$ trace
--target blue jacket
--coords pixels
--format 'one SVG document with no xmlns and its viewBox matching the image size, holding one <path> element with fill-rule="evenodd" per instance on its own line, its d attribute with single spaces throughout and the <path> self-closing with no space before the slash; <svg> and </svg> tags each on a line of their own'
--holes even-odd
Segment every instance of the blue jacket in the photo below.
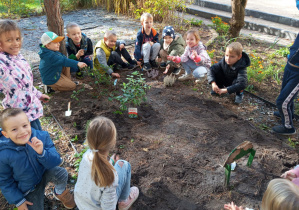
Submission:
<svg viewBox="0 0 299 210">
<path fill-rule="evenodd" d="M 76 70 L 77 72 L 78 67 L 78 65 L 77 67 L 79 61 L 76 61 L 68 58 L 60 52 L 47 49 L 47 48 L 40 45 L 40 52 L 38 53 L 40 57 L 40 63 L 39 70 L 41 75 L 42 81 L 45 85 L 52 85 L 56 83 L 60 78 L 61 73 L 63 67 L 70 67 Z"/>
<path fill-rule="evenodd" d="M 143 61 L 141 53 L 142 45 L 144 44 L 145 34 L 143 27 L 138 31 L 135 46 L 134 56 L 137 61 Z M 159 44 L 159 37 L 158 39 L 159 34 L 156 30 L 152 28 L 151 30 L 150 37 L 152 37 L 152 42 L 156 43 L 157 41 Z"/>
<path fill-rule="evenodd" d="M 17 206 L 21 204 L 25 201 L 25 196 L 30 192 L 35 189 L 35 187 L 42 179 L 45 170 L 50 169 L 57 166 L 61 163 L 60 155 L 56 150 L 52 141 L 49 136 L 48 132 L 44 131 L 36 130 L 32 128 L 32 134 L 30 140 L 34 137 L 36 137 L 43 142 L 44 148 L 43 154 L 40 155 L 34 151 L 32 147 L 27 144 L 25 145 L 16 145 L 14 142 L 0 134 L 0 188 L 2 193 L 6 199 L 10 204 L 16 204 Z"/>
</svg>

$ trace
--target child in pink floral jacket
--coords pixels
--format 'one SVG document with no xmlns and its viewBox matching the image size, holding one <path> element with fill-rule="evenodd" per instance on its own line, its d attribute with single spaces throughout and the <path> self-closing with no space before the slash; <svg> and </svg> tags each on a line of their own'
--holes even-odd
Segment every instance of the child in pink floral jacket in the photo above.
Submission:
<svg viewBox="0 0 299 210">
<path fill-rule="evenodd" d="M 39 91 L 33 86 L 33 77 L 31 69 L 28 63 L 20 53 L 22 42 L 21 34 L 20 30 L 15 22 L 10 20 L 2 20 L 0 23 L 0 90 L 5 96 L 2 102 L 3 108 L 19 108 L 23 110 L 28 117 L 32 127 L 39 130 L 42 130 L 40 123 L 38 118 L 43 115 L 43 107 L 40 100 L 46 102 L 46 100 L 50 99 L 49 96 L 43 94 Z"/>
</svg>

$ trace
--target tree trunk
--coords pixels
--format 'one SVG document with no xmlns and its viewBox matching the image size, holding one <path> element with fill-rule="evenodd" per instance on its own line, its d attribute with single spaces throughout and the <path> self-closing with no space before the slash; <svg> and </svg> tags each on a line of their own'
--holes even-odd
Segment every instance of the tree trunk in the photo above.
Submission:
<svg viewBox="0 0 299 210">
<path fill-rule="evenodd" d="M 59 0 L 44 0 L 44 5 L 46 13 L 47 18 L 47 22 L 48 30 L 53 32 L 60 36 L 65 36 L 64 33 L 64 22 L 61 15 L 60 11 L 60 7 Z M 66 52 L 65 41 L 62 41 L 60 44 L 60 52 L 66 55 Z"/>
<path fill-rule="evenodd" d="M 247 0 L 231 0 L 232 12 L 232 17 L 230 21 L 231 26 L 229 32 L 231 37 L 234 38 L 239 36 L 240 32 L 240 30 L 244 27 L 245 23 L 244 21 L 245 13 L 245 9 L 247 2 Z"/>
</svg>

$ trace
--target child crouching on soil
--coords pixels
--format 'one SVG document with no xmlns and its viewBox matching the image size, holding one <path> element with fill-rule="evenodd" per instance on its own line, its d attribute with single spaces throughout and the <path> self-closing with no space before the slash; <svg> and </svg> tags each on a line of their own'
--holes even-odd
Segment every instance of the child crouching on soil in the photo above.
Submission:
<svg viewBox="0 0 299 210">
<path fill-rule="evenodd" d="M 162 59 L 160 66 L 164 68 L 166 67 L 165 71 L 162 73 L 167 74 L 172 64 L 174 67 L 174 69 L 172 73 L 176 75 L 180 74 L 180 64 L 175 63 L 171 62 L 171 57 L 168 56 L 179 56 L 183 54 L 185 46 L 185 42 L 181 35 L 175 35 L 174 27 L 170 26 L 165 26 L 162 33 L 162 38 L 160 41 L 161 48 L 159 54 Z"/>
<path fill-rule="evenodd" d="M 131 167 L 130 163 L 124 160 L 118 160 L 118 156 L 114 155 L 108 159 L 109 151 L 115 147 L 116 141 L 116 129 L 114 124 L 110 119 L 103 117 L 97 117 L 90 122 L 87 132 L 87 141 L 89 148 L 84 154 L 79 168 L 78 179 L 74 189 L 76 206 L 81 210 L 115 210 L 118 202 L 118 210 L 128 210 L 138 197 L 139 193 L 139 189 L 136 187 L 130 187 L 131 175 Z"/>
<path fill-rule="evenodd" d="M 90 66 L 90 69 L 93 69 L 93 59 L 92 61 L 93 48 L 92 41 L 83 33 L 82 33 L 80 28 L 78 24 L 76 23 L 71 22 L 67 24 L 66 29 L 67 33 L 66 48 L 68 54 L 68 58 L 76 60 L 82 62 L 86 63 L 89 68 Z M 83 74 L 77 66 L 76 69 L 71 69 L 71 73 L 72 72 L 78 71 L 76 73 L 76 77 L 77 79 L 81 79 L 83 78 Z"/>
<path fill-rule="evenodd" d="M 205 76 L 207 72 L 208 68 L 210 68 L 211 62 L 211 60 L 206 50 L 206 48 L 200 40 L 200 38 L 199 34 L 197 30 L 190 30 L 186 32 L 186 43 L 187 45 L 185 49 L 184 53 L 181 57 L 175 56 L 170 57 L 175 63 L 179 63 L 182 62 L 182 65 L 185 71 L 185 74 L 178 78 L 179 81 L 189 80 L 193 78 L 193 76 L 196 80 L 196 83 L 201 82 L 202 80 Z M 193 70 L 193 74 L 192 76 L 192 72 Z"/>
<path fill-rule="evenodd" d="M 234 42 L 229 44 L 226 49 L 225 56 L 220 62 L 213 65 L 208 71 L 208 82 L 212 85 L 212 89 L 211 94 L 213 95 L 220 94 L 218 95 L 229 93 L 229 94 L 236 93 L 235 103 L 240 104 L 243 99 L 243 91 L 247 86 L 248 81 L 247 76 L 247 67 L 250 66 L 250 60 L 248 56 L 245 52 L 242 52 L 243 48 L 239 42 Z"/>
<path fill-rule="evenodd" d="M 264 194 L 263 196 L 261 210 L 299 210 L 299 187 L 290 181 L 286 179 L 274 179 L 269 182 L 267 189 Z M 224 209 L 229 210 L 250 210 L 247 208 L 243 208 L 241 205 L 240 207 L 236 206 L 232 201 L 230 204 L 226 204 L 224 205 Z"/>
<path fill-rule="evenodd" d="M 74 196 L 66 189 L 68 174 L 65 169 L 58 166 L 62 161 L 48 133 L 49 132 L 32 129 L 27 116 L 21 109 L 11 108 L 4 110 L 0 116 L 0 123 L 3 130 L 2 130 L 0 138 L 0 186 L 1 192 L 10 204 L 15 204 L 19 210 L 44 210 L 44 196 L 45 188 L 48 182 L 55 184 L 54 193 L 55 197 L 59 199 L 66 208 L 75 208 Z"/>
<path fill-rule="evenodd" d="M 54 32 L 47 32 L 42 35 L 39 55 L 41 59 L 39 68 L 41 76 L 43 83 L 51 88 L 55 91 L 70 91 L 76 89 L 76 84 L 71 80 L 70 67 L 76 71 L 77 71 L 77 67 L 82 68 L 87 66 L 85 63 L 66 58 L 66 56 L 59 52 L 60 42 L 65 38 L 61 36 L 57 36 Z"/>
<path fill-rule="evenodd" d="M 94 51 L 94 65 L 95 69 L 99 70 L 103 69 L 106 73 L 112 76 L 119 78 L 121 76 L 117 73 L 114 73 L 114 70 L 116 70 L 118 65 L 119 65 L 123 68 L 133 69 L 137 63 L 134 59 L 133 61 L 128 51 L 125 48 L 125 42 L 121 40 L 119 40 L 118 42 L 116 33 L 112 31 L 107 31 L 104 36 L 104 39 L 99 41 L 96 45 Z M 129 63 L 124 62 L 121 58 L 122 55 Z M 109 67 L 113 65 L 113 68 Z"/>
</svg>

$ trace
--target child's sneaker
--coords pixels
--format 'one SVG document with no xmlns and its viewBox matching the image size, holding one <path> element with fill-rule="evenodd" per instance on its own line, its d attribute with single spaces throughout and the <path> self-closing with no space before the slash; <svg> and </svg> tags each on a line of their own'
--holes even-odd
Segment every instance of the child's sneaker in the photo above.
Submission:
<svg viewBox="0 0 299 210">
<path fill-rule="evenodd" d="M 150 64 L 152 68 L 158 68 L 158 66 L 155 60 L 150 60 Z"/>
<path fill-rule="evenodd" d="M 144 71 L 148 71 L 152 69 L 151 65 L 149 64 L 151 63 L 144 63 L 142 70 Z"/>
<path fill-rule="evenodd" d="M 138 198 L 139 194 L 139 190 L 136 186 L 130 188 L 130 193 L 129 197 L 126 201 L 118 202 L 118 209 L 121 210 L 128 210 L 136 200 Z"/>
<path fill-rule="evenodd" d="M 289 128 L 291 129 L 286 128 L 282 125 L 276 125 L 278 126 L 274 126 L 272 129 L 274 132 L 282 135 L 291 135 L 296 134 L 296 132 L 295 128 Z"/>
<path fill-rule="evenodd" d="M 181 72 L 181 68 L 179 66 L 178 68 L 174 68 L 172 73 L 176 75 L 179 75 Z"/>
<path fill-rule="evenodd" d="M 76 78 L 79 79 L 83 79 L 84 77 L 83 78 L 83 73 L 81 71 L 77 71 L 76 74 Z"/>
<path fill-rule="evenodd" d="M 54 93 L 55 92 L 51 87 L 47 86 L 46 88 L 47 92 L 45 93 Z"/>
<path fill-rule="evenodd" d="M 74 199 L 74 195 L 69 192 L 69 189 L 66 189 L 63 193 L 59 195 L 55 193 L 55 189 L 54 192 L 54 194 L 53 192 L 55 198 L 61 201 L 65 208 L 70 209 L 72 209 L 76 207 L 76 205 Z"/>
<path fill-rule="evenodd" d="M 161 62 L 160 65 L 161 68 L 166 68 L 167 65 L 166 62 Z"/>
<path fill-rule="evenodd" d="M 180 81 L 190 80 L 194 77 L 193 76 L 192 74 L 185 74 L 181 76 L 177 79 Z"/>
<path fill-rule="evenodd" d="M 244 97 L 244 95 L 243 94 L 239 94 L 239 95 L 236 94 L 235 98 L 235 102 L 236 104 L 240 104 L 242 101 Z"/>
</svg>

